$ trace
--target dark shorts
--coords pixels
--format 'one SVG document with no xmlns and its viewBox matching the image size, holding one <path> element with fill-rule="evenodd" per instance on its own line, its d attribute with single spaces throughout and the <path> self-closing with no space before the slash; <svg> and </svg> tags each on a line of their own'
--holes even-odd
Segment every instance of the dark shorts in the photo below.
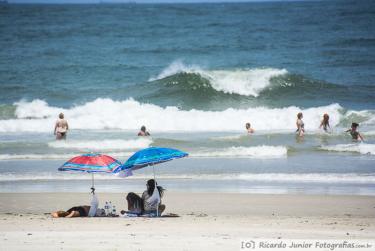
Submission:
<svg viewBox="0 0 375 251">
<path fill-rule="evenodd" d="M 82 217 L 87 217 L 88 215 L 88 214 L 85 209 L 84 207 L 80 206 L 76 207 L 73 207 L 71 208 L 66 212 L 71 213 L 72 211 L 76 211 L 79 212 L 81 218 Z"/>
</svg>

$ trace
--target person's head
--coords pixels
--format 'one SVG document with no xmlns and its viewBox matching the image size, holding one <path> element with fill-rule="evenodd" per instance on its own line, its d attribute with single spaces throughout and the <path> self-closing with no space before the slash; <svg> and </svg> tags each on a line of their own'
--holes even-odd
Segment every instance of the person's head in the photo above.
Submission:
<svg viewBox="0 0 375 251">
<path fill-rule="evenodd" d="M 60 113 L 59 116 L 60 119 L 64 119 L 64 114 L 62 113 Z"/>
<path fill-rule="evenodd" d="M 323 120 L 325 121 L 329 121 L 329 116 L 326 112 L 323 116 Z"/>
<path fill-rule="evenodd" d="M 246 123 L 245 127 L 246 125 L 246 129 L 250 129 L 251 128 L 251 124 L 250 123 Z"/>
<path fill-rule="evenodd" d="M 300 111 L 297 115 L 298 120 L 299 119 L 302 119 L 303 117 L 302 111 L 301 113 Z"/>
<path fill-rule="evenodd" d="M 358 123 L 353 122 L 351 126 L 352 129 L 355 130 L 356 130 L 359 125 Z"/>
<path fill-rule="evenodd" d="M 160 197 L 164 196 L 163 195 L 163 193 L 164 189 L 160 186 L 157 186 L 157 181 L 156 183 L 154 179 L 149 179 L 151 180 L 148 180 L 146 184 L 147 188 L 147 192 L 150 197 L 153 194 L 155 187 L 156 186 L 159 192 Z"/>
<path fill-rule="evenodd" d="M 143 125 L 140 130 L 143 132 L 146 132 L 146 127 Z"/>
</svg>

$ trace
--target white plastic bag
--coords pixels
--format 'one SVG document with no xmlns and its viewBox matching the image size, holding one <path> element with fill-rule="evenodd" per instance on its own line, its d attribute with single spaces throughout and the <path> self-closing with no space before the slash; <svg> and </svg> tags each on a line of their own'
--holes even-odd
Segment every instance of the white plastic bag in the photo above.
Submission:
<svg viewBox="0 0 375 251">
<path fill-rule="evenodd" d="M 90 217 L 94 217 L 96 214 L 96 212 L 99 206 L 99 201 L 95 193 L 94 194 L 93 192 L 91 201 L 90 205 L 90 209 L 88 215 Z"/>
</svg>

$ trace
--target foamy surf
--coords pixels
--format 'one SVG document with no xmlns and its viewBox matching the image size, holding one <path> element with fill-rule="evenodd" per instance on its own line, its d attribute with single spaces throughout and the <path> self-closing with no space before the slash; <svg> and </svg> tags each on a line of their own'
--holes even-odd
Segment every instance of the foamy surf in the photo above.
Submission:
<svg viewBox="0 0 375 251">
<path fill-rule="evenodd" d="M 366 154 L 375 155 L 375 146 L 374 144 L 360 143 L 355 143 L 351 144 L 340 144 L 329 146 L 321 146 L 322 151 L 323 150 L 339 152 L 351 152 L 355 153 Z"/>
<path fill-rule="evenodd" d="M 350 119 L 346 113 L 350 112 L 350 116 L 357 111 L 345 111 L 339 104 L 303 109 L 293 106 L 282 108 L 253 107 L 246 109 L 238 109 L 230 108 L 220 111 L 182 110 L 175 106 L 163 107 L 152 104 L 141 103 L 132 99 L 121 101 L 99 98 L 93 101 L 65 109 L 48 105 L 45 101 L 39 100 L 28 102 L 24 101 L 16 103 L 16 119 L 0 120 L 0 132 L 51 132 L 59 112 L 64 112 L 69 123 L 71 129 L 92 130 L 120 129 L 125 130 L 139 130 L 141 125 L 145 125 L 152 131 L 166 132 L 171 131 L 197 132 L 202 131 L 225 131 L 238 132 L 244 130 L 244 124 L 249 121 L 256 130 L 270 131 L 275 130 L 295 130 L 296 113 L 300 112 L 304 113 L 305 128 L 309 131 L 316 131 L 319 126 L 322 114 L 329 113 L 331 127 L 337 126 L 341 121 Z M 373 112 L 368 111 L 367 121 L 375 117 Z"/>
<path fill-rule="evenodd" d="M 284 146 L 271 146 L 261 145 L 263 146 L 245 147 L 233 147 L 222 149 L 210 149 L 209 151 L 205 150 L 198 152 L 193 152 L 189 155 L 192 157 L 230 157 L 253 158 L 278 158 L 287 156 L 287 148 Z"/>
<path fill-rule="evenodd" d="M 153 141 L 149 138 L 137 138 L 139 139 L 127 140 L 99 140 L 81 141 L 75 140 L 59 141 L 49 142 L 48 147 L 55 148 L 76 149 L 90 151 L 95 151 L 122 150 L 139 149 L 148 147 Z"/>
<path fill-rule="evenodd" d="M 262 90 L 271 86 L 271 78 L 279 76 L 289 73 L 285 69 L 265 68 L 246 69 L 224 70 L 204 70 L 200 67 L 195 65 L 186 65 L 180 61 L 175 61 L 167 67 L 156 77 L 149 78 L 149 81 L 161 80 L 179 73 L 191 73 L 198 74 L 209 81 L 212 87 L 216 90 L 231 94 L 237 94 L 247 96 L 252 96 L 257 97 Z"/>
<path fill-rule="evenodd" d="M 284 183 L 315 183 L 328 184 L 332 183 L 341 184 L 375 184 L 375 173 L 364 174 L 346 173 L 284 173 L 241 173 L 237 174 L 192 174 L 188 175 L 180 174 L 158 174 L 158 180 L 165 180 L 169 179 L 180 180 L 184 179 L 189 180 L 204 180 L 231 181 L 236 180 L 240 181 L 259 182 L 263 182 L 267 183 L 271 182 Z M 26 174 L 18 174 L 4 173 L 0 174 L 0 182 L 23 181 L 37 181 L 60 180 L 91 180 L 92 178 L 90 174 L 65 173 L 61 172 L 51 173 L 45 172 L 34 175 Z M 124 179 L 111 174 L 95 174 L 95 180 L 113 180 Z M 149 175 L 139 174 L 127 178 L 125 179 L 140 180 L 144 180 L 149 178 Z"/>
<path fill-rule="evenodd" d="M 84 153 L 87 153 L 87 151 L 77 151 L 77 152 L 58 154 L 0 154 L 0 160 L 59 160 L 66 161 L 71 158 L 80 155 Z M 131 156 L 135 152 L 99 152 L 117 158 L 121 158 L 121 161 L 122 160 Z"/>
</svg>

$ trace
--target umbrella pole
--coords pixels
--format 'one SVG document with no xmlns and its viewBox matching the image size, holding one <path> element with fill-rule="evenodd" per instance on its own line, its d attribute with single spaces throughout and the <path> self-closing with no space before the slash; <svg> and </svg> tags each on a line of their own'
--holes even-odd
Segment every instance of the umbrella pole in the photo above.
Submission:
<svg viewBox="0 0 375 251">
<path fill-rule="evenodd" d="M 94 180 L 94 173 L 92 173 L 92 188 L 91 188 L 93 195 L 95 193 Z"/>
<path fill-rule="evenodd" d="M 152 165 L 153 169 L 154 183 L 155 181 L 155 188 L 153 189 L 158 189 L 157 187 L 157 185 L 155 176 L 155 172 L 154 165 Z M 157 203 L 157 210 L 156 208 L 157 214 L 157 218 L 159 215 L 158 216 L 159 209 L 158 211 L 159 207 L 159 203 Z M 157 190 L 158 194 L 160 192 Z M 159 196 L 160 198 L 160 195 Z"/>
</svg>

